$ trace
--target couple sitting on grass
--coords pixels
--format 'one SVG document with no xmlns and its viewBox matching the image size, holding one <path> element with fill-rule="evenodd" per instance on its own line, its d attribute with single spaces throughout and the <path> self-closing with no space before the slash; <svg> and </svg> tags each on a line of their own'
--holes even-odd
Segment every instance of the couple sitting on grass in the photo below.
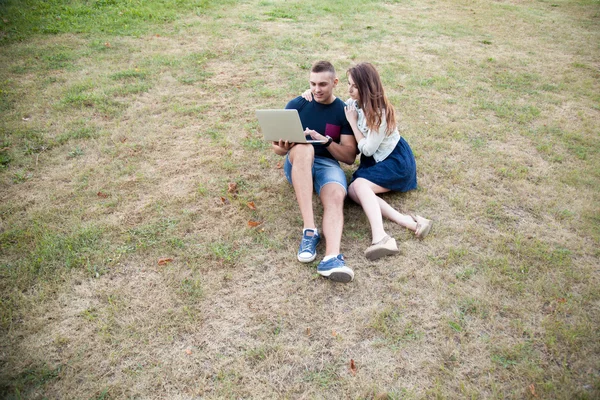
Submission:
<svg viewBox="0 0 600 400">
<path fill-rule="evenodd" d="M 372 245 L 365 250 L 365 257 L 370 260 L 398 253 L 397 242 L 384 231 L 383 216 L 413 231 L 418 238 L 424 238 L 429 232 L 433 222 L 422 217 L 402 214 L 377 195 L 391 191 L 405 192 L 417 188 L 416 165 L 413 153 L 407 142 L 400 136 L 396 125 L 394 109 L 385 96 L 379 75 L 374 67 L 368 63 L 358 64 L 347 71 L 349 98 L 345 103 L 334 96 L 333 91 L 338 82 L 333 64 L 326 61 L 319 61 L 312 66 L 309 79 L 310 89 L 288 103 L 286 109 L 297 109 L 306 134 L 316 140 L 328 140 L 322 144 L 299 144 L 282 141 L 272 143 L 274 152 L 285 157 L 284 171 L 287 179 L 293 186 L 303 221 L 303 235 L 298 252 L 298 261 L 311 263 L 316 257 L 316 248 L 322 234 L 326 239 L 325 256 L 317 268 L 318 274 L 338 282 L 351 282 L 355 276 L 353 270 L 346 265 L 340 250 L 343 225 L 343 204 L 347 193 L 353 201 L 361 205 L 370 223 L 372 234 Z M 312 199 L 313 186 L 323 204 L 322 233 L 318 230 L 315 223 Z M 345 174 L 339 165 L 340 161 L 350 165 L 356 160 L 357 147 L 361 154 L 361 162 L 348 188 Z"/>
</svg>

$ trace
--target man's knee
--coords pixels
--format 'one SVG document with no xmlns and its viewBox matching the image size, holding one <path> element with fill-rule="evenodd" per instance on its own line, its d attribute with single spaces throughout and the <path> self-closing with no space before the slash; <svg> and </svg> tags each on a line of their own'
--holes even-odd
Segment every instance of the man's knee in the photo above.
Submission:
<svg viewBox="0 0 600 400">
<path fill-rule="evenodd" d="M 325 185 L 321 190 L 321 201 L 324 207 L 333 206 L 338 206 L 343 205 L 346 195 L 346 191 L 344 187 L 337 183 L 333 182 Z"/>
<path fill-rule="evenodd" d="M 299 161 L 310 161 L 311 163 L 314 158 L 314 147 L 309 144 L 297 144 L 289 151 L 289 159 L 292 164 Z"/>
</svg>

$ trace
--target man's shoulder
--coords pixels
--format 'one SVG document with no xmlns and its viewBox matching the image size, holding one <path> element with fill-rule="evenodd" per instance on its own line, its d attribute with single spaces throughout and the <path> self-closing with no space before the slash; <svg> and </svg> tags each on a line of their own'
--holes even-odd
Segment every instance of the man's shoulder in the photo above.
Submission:
<svg viewBox="0 0 600 400">
<path fill-rule="evenodd" d="M 335 105 L 344 107 L 346 104 L 343 100 L 338 97 L 336 97 L 334 101 L 334 103 Z"/>
<path fill-rule="evenodd" d="M 345 120 L 345 114 L 344 109 L 346 105 L 346 103 L 342 100 L 340 98 L 336 97 L 336 99 L 330 104 L 330 108 L 334 110 L 336 114 L 341 113 L 344 117 Z"/>
<path fill-rule="evenodd" d="M 294 109 L 301 110 L 309 102 L 302 97 L 303 96 L 298 96 L 288 102 L 285 108 L 288 109 Z"/>
</svg>

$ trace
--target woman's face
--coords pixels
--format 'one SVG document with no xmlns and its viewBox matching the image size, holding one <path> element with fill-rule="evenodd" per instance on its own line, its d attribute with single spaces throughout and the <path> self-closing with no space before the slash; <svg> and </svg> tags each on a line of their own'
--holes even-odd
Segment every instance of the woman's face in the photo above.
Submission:
<svg viewBox="0 0 600 400">
<path fill-rule="evenodd" d="M 355 84 L 350 74 L 348 74 L 348 91 L 350 96 L 353 100 L 358 101 L 360 100 L 360 95 L 358 89 Z"/>
</svg>

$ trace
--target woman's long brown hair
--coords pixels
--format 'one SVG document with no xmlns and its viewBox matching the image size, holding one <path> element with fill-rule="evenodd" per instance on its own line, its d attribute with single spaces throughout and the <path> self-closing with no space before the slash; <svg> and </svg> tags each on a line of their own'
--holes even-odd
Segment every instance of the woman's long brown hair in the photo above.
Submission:
<svg viewBox="0 0 600 400">
<path fill-rule="evenodd" d="M 368 63 L 360 63 L 355 66 L 348 69 L 347 75 L 351 76 L 358 90 L 360 98 L 358 103 L 364 112 L 366 118 L 367 126 L 370 130 L 378 131 L 384 115 L 387 126 L 386 135 L 390 135 L 396 128 L 395 112 L 393 107 L 386 98 L 379 74 L 372 64 Z"/>
</svg>

